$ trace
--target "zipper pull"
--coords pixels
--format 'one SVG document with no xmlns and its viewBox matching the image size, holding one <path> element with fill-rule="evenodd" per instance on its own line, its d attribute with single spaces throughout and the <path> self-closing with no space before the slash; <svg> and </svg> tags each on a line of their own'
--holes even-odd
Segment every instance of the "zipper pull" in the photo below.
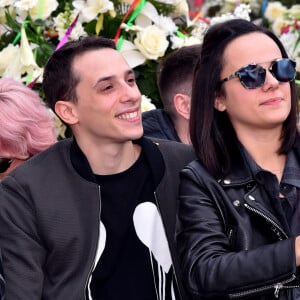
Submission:
<svg viewBox="0 0 300 300">
<path fill-rule="evenodd" d="M 279 283 L 274 286 L 275 289 L 274 294 L 275 298 L 278 298 L 279 297 L 279 293 L 280 289 L 284 286 L 283 285 L 282 283 Z"/>
</svg>

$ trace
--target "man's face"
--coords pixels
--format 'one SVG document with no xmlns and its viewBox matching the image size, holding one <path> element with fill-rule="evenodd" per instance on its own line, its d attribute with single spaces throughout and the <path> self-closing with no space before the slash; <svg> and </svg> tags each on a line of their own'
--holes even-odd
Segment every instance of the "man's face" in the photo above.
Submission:
<svg viewBox="0 0 300 300">
<path fill-rule="evenodd" d="M 77 116 L 77 121 L 73 128 L 77 135 L 83 137 L 91 142 L 109 143 L 122 142 L 136 139 L 141 137 L 143 133 L 141 118 L 141 94 L 136 84 L 133 72 L 119 52 L 113 49 L 107 48 L 103 49 L 89 51 L 75 58 L 73 64 L 73 71 L 80 79 L 79 83 L 76 88 L 78 102 L 73 106 Z"/>
</svg>

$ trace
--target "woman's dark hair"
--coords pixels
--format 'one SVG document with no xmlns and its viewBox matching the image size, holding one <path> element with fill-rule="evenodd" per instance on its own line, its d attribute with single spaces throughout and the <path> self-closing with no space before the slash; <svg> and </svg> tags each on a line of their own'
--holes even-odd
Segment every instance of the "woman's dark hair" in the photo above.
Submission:
<svg viewBox="0 0 300 300">
<path fill-rule="evenodd" d="M 190 123 L 190 134 L 192 143 L 194 146 L 197 157 L 212 174 L 217 177 L 225 176 L 230 171 L 234 157 L 234 146 L 236 143 L 236 134 L 226 112 L 220 112 L 214 108 L 215 95 L 222 92 L 220 84 L 220 75 L 224 61 L 223 53 L 230 42 L 239 37 L 246 34 L 256 32 L 265 34 L 271 38 L 277 45 L 281 51 L 282 57 L 287 58 L 288 56 L 281 42 L 272 32 L 265 28 L 248 21 L 241 19 L 235 19 L 211 26 L 205 35 L 201 53 L 201 58 L 198 62 L 195 68 L 195 74 L 192 91 Z M 283 129 L 281 137 L 283 143 L 277 153 L 287 153 L 295 143 L 297 132 L 297 121 L 298 110 L 295 81 L 290 82 L 291 94 L 291 110 L 289 115 L 283 124 Z"/>
<path fill-rule="evenodd" d="M 59 100 L 71 101 L 76 103 L 77 99 L 76 91 L 76 87 L 80 79 L 77 74 L 74 74 L 72 67 L 74 58 L 88 51 L 106 48 L 116 49 L 114 41 L 106 38 L 94 36 L 80 38 L 74 41 L 70 41 L 57 50 L 51 55 L 46 64 L 44 70 L 43 80 L 42 84 L 48 106 L 54 111 L 55 103 Z"/>
</svg>

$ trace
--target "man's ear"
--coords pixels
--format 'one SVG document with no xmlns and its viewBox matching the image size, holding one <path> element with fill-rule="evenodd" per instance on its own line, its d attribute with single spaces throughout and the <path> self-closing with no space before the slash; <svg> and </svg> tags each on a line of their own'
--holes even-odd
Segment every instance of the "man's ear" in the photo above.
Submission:
<svg viewBox="0 0 300 300">
<path fill-rule="evenodd" d="M 221 112 L 224 112 L 226 109 L 225 100 L 224 96 L 218 95 L 216 95 L 215 98 L 214 105 L 215 109 Z"/>
<path fill-rule="evenodd" d="M 78 118 L 75 107 L 74 103 L 73 103 L 69 101 L 58 100 L 55 105 L 55 111 L 58 116 L 66 123 L 70 125 L 73 125 L 77 123 L 78 122 Z"/>
<path fill-rule="evenodd" d="M 173 101 L 175 109 L 179 115 L 188 120 L 190 119 L 190 113 L 191 97 L 185 94 L 184 94 L 179 93 L 174 96 Z"/>
</svg>

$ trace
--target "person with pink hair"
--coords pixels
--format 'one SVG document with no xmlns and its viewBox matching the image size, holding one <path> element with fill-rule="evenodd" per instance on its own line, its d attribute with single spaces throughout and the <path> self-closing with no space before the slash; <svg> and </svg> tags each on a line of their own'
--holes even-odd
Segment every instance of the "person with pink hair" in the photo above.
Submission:
<svg viewBox="0 0 300 300">
<path fill-rule="evenodd" d="M 56 142 L 57 138 L 54 121 L 48 109 L 37 93 L 22 83 L 12 79 L 2 78 L 0 80 L 0 170 L 0 180 L 24 161 L 36 154 L 44 150 Z"/>
</svg>

